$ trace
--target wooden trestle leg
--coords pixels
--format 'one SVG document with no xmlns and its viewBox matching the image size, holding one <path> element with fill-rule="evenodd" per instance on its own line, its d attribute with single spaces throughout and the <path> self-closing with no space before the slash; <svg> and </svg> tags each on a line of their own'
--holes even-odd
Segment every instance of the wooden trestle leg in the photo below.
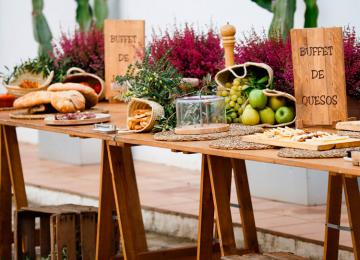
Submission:
<svg viewBox="0 0 360 260">
<path fill-rule="evenodd" d="M 220 242 L 220 248 L 222 256 L 247 253 L 251 252 L 255 253 L 259 252 L 254 216 L 246 170 L 245 161 L 241 160 L 225 158 L 216 156 L 203 155 L 202 161 L 201 189 L 199 219 L 198 246 L 197 259 L 214 259 L 214 256 L 209 249 L 212 243 L 213 237 L 212 227 L 214 220 L 214 212 L 216 216 L 216 224 Z M 234 172 L 234 176 L 241 216 L 245 248 L 238 250 L 236 248 L 230 206 L 230 197 L 232 169 Z"/>
<path fill-rule="evenodd" d="M 338 259 L 339 239 L 340 230 L 345 228 L 340 226 L 342 199 L 342 188 L 344 188 L 347 208 L 353 247 L 354 256 L 355 260 L 360 260 L 360 194 L 358 181 L 356 176 L 347 176 L 335 173 L 329 173 L 328 192 L 327 202 L 326 221 L 324 248 L 324 259 L 329 260 L 334 260 Z"/>
<path fill-rule="evenodd" d="M 28 206 L 26 195 L 19 150 L 15 127 L 2 125 L 0 128 L 0 213 L 0 259 L 11 259 L 11 245 L 13 240 L 12 236 L 11 217 L 12 198 L 11 189 L 12 187 L 14 195 L 16 207 L 18 209 Z"/>
<path fill-rule="evenodd" d="M 354 256 L 355 260 L 360 260 L 360 194 L 358 181 L 356 176 L 343 176 L 344 191 L 345 193 L 347 207 L 349 222 L 351 230 L 353 249 Z"/>
</svg>

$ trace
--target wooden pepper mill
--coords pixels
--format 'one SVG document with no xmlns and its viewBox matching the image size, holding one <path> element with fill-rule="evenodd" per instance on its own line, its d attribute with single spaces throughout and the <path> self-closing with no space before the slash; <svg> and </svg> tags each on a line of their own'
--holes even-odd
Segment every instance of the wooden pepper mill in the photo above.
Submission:
<svg viewBox="0 0 360 260">
<path fill-rule="evenodd" d="M 235 40 L 236 28 L 228 23 L 227 24 L 221 27 L 221 33 L 223 45 L 225 53 L 225 66 L 228 67 L 234 65 L 234 54 Z"/>
</svg>

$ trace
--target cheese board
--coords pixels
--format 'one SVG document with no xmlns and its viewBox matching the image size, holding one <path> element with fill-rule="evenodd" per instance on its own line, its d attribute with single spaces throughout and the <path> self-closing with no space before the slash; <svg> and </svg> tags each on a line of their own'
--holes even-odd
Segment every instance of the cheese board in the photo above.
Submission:
<svg viewBox="0 0 360 260">
<path fill-rule="evenodd" d="M 310 150 L 322 151 L 334 149 L 354 147 L 360 147 L 360 139 L 351 138 L 347 136 L 341 136 L 334 134 L 319 131 L 315 132 L 305 132 L 299 129 L 289 129 L 274 129 L 274 131 L 266 131 L 263 133 L 245 136 L 241 137 L 241 141 L 270 145 L 278 147 L 292 148 Z"/>
<path fill-rule="evenodd" d="M 91 114 L 91 116 L 83 116 L 82 118 L 76 119 L 77 118 L 72 119 L 68 119 L 63 115 L 59 115 L 63 117 L 57 119 L 57 115 L 52 115 L 45 118 L 44 121 L 46 125 L 59 126 L 66 126 L 73 125 L 71 126 L 80 125 L 87 125 L 91 124 L 102 123 L 110 121 L 111 117 L 109 114 L 102 114 L 100 113 L 96 114 Z M 83 113 L 81 114 L 85 114 L 87 113 Z"/>
<path fill-rule="evenodd" d="M 341 130 L 353 131 L 360 132 L 360 121 L 345 121 L 341 122 L 338 122 L 336 125 L 336 129 Z"/>
</svg>

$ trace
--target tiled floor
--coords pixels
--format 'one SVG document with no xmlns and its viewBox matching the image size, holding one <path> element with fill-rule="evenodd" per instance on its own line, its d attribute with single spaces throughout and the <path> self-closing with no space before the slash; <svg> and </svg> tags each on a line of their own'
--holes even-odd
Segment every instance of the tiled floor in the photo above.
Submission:
<svg viewBox="0 0 360 260">
<path fill-rule="evenodd" d="M 136 161 L 135 165 L 142 206 L 143 205 L 162 209 L 198 215 L 200 172 L 186 170 L 147 162 Z M 79 166 L 74 166 L 52 161 L 39 160 L 37 156 L 37 147 L 33 145 L 21 144 L 20 148 L 22 157 L 25 179 L 26 183 L 52 188 L 93 197 L 98 197 L 99 173 L 99 165 Z M 322 241 L 324 237 L 324 230 L 325 210 L 325 206 L 316 206 L 308 207 L 257 198 L 253 198 L 253 203 L 256 222 L 257 226 L 274 231 L 290 234 Z M 342 245 L 351 246 L 351 238 L 349 232 L 341 232 L 340 241 Z M 240 221 L 239 213 L 237 208 L 232 208 L 233 215 L 233 219 L 236 223 Z M 343 205 L 342 225 L 348 225 L 346 213 L 346 209 Z M 232 202 L 236 203 L 236 193 L 232 192 Z"/>
</svg>

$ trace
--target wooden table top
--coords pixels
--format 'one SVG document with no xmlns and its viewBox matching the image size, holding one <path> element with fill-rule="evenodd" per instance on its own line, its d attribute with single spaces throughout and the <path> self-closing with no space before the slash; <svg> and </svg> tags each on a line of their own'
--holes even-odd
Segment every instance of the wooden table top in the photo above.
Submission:
<svg viewBox="0 0 360 260">
<path fill-rule="evenodd" d="M 342 158 L 332 159 L 301 159 L 285 158 L 277 157 L 277 149 L 263 150 L 224 150 L 214 149 L 209 147 L 209 141 L 179 142 L 171 142 L 157 141 L 153 139 L 152 134 L 123 134 L 113 135 L 94 132 L 92 125 L 78 126 L 48 126 L 44 124 L 43 120 L 30 120 L 10 119 L 9 115 L 9 111 L 0 111 L 0 124 L 34 129 L 59 133 L 77 137 L 93 138 L 130 144 L 141 145 L 164 148 L 185 152 L 199 153 L 219 156 L 240 159 L 285 165 L 313 169 L 328 171 L 356 176 L 360 176 L 360 167 L 353 166 L 351 162 L 344 161 Z M 126 104 L 116 104 L 100 103 L 98 107 L 109 110 L 112 117 L 111 122 L 119 127 L 125 127 L 126 123 Z"/>
</svg>

